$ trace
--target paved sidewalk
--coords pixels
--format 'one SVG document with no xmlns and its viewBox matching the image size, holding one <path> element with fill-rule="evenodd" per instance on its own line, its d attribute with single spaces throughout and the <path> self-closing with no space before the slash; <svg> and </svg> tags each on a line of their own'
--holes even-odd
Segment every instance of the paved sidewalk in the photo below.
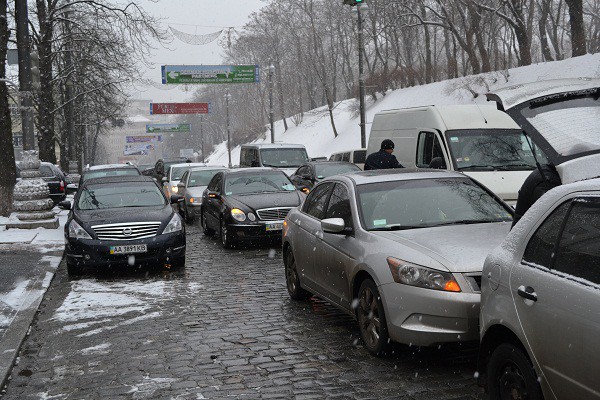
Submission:
<svg viewBox="0 0 600 400">
<path fill-rule="evenodd" d="M 4 217 L 0 222 L 0 288 L 0 388 L 4 387 L 10 376 L 11 370 L 19 352 L 20 347 L 27 335 L 39 306 L 61 260 L 64 248 L 63 230 L 68 212 L 56 209 L 59 217 L 60 225 L 58 229 L 38 229 L 32 230 L 12 229 L 6 230 L 3 224 L 8 221 Z"/>
</svg>

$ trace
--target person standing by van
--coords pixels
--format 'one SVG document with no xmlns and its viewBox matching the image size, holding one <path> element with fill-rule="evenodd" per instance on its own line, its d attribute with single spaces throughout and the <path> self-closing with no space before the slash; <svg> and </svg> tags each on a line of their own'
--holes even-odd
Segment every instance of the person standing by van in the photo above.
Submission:
<svg viewBox="0 0 600 400">
<path fill-rule="evenodd" d="M 514 226 L 523 216 L 532 205 L 544 194 L 553 188 L 562 185 L 561 179 L 554 165 L 549 163 L 547 164 L 539 165 L 526 179 L 518 193 L 518 197 L 515 209 L 515 214 L 512 226 Z"/>
<path fill-rule="evenodd" d="M 392 154 L 395 146 L 392 140 L 386 139 L 382 141 L 380 151 L 370 154 L 365 161 L 364 170 L 389 169 L 400 168 L 404 168 L 398 161 L 396 157 Z"/>
</svg>

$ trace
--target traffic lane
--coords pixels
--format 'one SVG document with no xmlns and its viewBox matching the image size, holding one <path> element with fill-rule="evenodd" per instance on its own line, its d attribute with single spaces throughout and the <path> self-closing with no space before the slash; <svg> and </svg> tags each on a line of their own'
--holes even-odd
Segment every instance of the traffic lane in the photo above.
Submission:
<svg viewBox="0 0 600 400">
<path fill-rule="evenodd" d="M 374 358 L 362 347 L 356 322 L 324 302 L 314 298 L 306 302 L 293 302 L 287 295 L 280 250 L 267 247 L 223 250 L 217 238 L 207 239 L 196 226 L 188 226 L 187 268 L 183 271 L 138 273 L 70 281 L 62 265 L 45 299 L 6 391 L 5 399 L 35 398 L 57 396 L 61 398 L 91 398 L 123 396 L 127 398 L 218 398 L 235 397 L 258 398 L 361 398 L 476 399 L 482 395 L 474 380 L 477 349 L 474 345 L 459 345 L 435 348 L 394 347 L 394 354 L 385 358 Z"/>
</svg>

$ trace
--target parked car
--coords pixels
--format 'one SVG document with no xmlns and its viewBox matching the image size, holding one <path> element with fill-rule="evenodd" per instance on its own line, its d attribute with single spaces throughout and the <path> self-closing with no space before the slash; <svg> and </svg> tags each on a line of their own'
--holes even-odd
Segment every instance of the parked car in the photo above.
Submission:
<svg viewBox="0 0 600 400">
<path fill-rule="evenodd" d="M 98 178 L 103 177 L 126 176 L 137 176 L 141 175 L 139 169 L 133 165 L 129 164 L 103 164 L 89 167 L 85 170 L 81 176 L 79 181 L 79 185 L 90 179 Z"/>
<path fill-rule="evenodd" d="M 600 178 L 559 186 L 545 194 L 516 225 L 501 245 L 488 256 L 483 269 L 481 301 L 481 343 L 478 369 L 480 382 L 486 386 L 491 399 L 600 399 L 600 352 L 597 347 L 600 334 Z"/>
<path fill-rule="evenodd" d="M 65 252 L 67 268 L 70 275 L 79 275 L 87 268 L 103 269 L 128 265 L 137 267 L 157 265 L 176 268 L 184 266 L 186 242 L 185 227 L 180 216 L 172 210 L 171 204 L 179 201 L 179 196 L 174 196 L 168 199 L 155 181 L 150 177 L 124 175 L 89 179 L 83 182 L 72 203 L 64 200 L 60 205 L 66 209 L 71 209 L 65 227 Z"/>
<path fill-rule="evenodd" d="M 356 164 L 361 170 L 364 169 L 364 165 L 366 158 L 367 148 L 351 150 L 341 152 L 337 152 L 332 154 L 329 159 L 331 161 L 344 161 Z"/>
<path fill-rule="evenodd" d="M 361 169 L 357 166 L 349 162 L 340 161 L 336 162 L 330 161 L 318 161 L 307 163 L 301 166 L 295 173 L 290 176 L 290 179 L 298 189 L 308 194 L 315 184 L 327 177 L 354 171 L 360 171 Z"/>
<path fill-rule="evenodd" d="M 212 179 L 203 194 L 201 220 L 205 236 L 213 236 L 218 230 L 223 247 L 230 248 L 241 242 L 272 240 L 280 241 L 283 221 L 289 211 L 300 204 L 304 196 L 301 192 L 297 191 L 285 173 L 279 170 L 271 168 L 240 168 L 242 169 L 220 171 Z"/>
<path fill-rule="evenodd" d="M 390 340 L 406 344 L 426 346 L 440 343 L 477 340 L 480 296 L 479 284 L 485 255 L 503 240 L 511 225 L 512 209 L 489 190 L 463 174 L 437 170 L 423 171 L 403 169 L 359 172 L 326 178 L 311 191 L 301 208 L 292 209 L 285 219 L 283 234 L 283 254 L 287 287 L 290 297 L 299 301 L 314 293 L 356 318 L 365 347 L 374 355 L 385 353 Z"/>
<path fill-rule="evenodd" d="M 178 163 L 170 165 L 162 179 L 162 185 L 166 195 L 169 196 L 172 194 L 177 194 L 179 189 L 177 185 L 180 181 L 183 174 L 191 168 L 196 167 L 201 167 L 207 165 L 203 163 Z"/>
<path fill-rule="evenodd" d="M 300 144 L 272 143 L 267 143 L 263 144 L 246 144 L 241 146 L 239 167 L 271 167 L 280 169 L 289 176 L 299 167 L 306 162 L 310 161 L 305 147 Z"/>
<path fill-rule="evenodd" d="M 50 197 L 55 205 L 64 200 L 66 196 L 67 181 L 66 177 L 59 167 L 49 162 L 41 162 L 39 170 L 40 170 L 41 177 L 48 185 L 50 193 Z M 21 170 L 18 162 L 17 161 L 16 166 L 17 179 L 20 179 Z"/>
<path fill-rule="evenodd" d="M 209 183 L 216 173 L 226 169 L 224 166 L 206 166 L 204 167 L 194 167 L 186 170 L 181 179 L 177 185 L 178 189 L 178 194 L 182 196 L 184 200 L 179 203 L 179 209 L 180 215 L 184 218 L 186 222 L 192 222 L 196 217 L 200 217 L 202 209 L 202 195 Z"/>
</svg>

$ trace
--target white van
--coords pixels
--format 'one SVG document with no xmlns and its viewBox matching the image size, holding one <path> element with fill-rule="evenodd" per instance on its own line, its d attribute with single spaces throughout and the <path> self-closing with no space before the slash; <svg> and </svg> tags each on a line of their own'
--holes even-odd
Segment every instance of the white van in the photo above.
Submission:
<svg viewBox="0 0 600 400">
<path fill-rule="evenodd" d="M 275 143 L 273 144 L 246 144 L 241 146 L 240 159 L 239 167 L 272 167 L 280 169 L 289 176 L 293 174 L 298 168 L 305 163 L 310 161 L 305 147 L 300 144 L 295 144 Z"/>
<path fill-rule="evenodd" d="M 394 154 L 404 167 L 428 168 L 434 165 L 439 168 L 463 172 L 479 181 L 512 206 L 516 203 L 518 192 L 525 179 L 536 167 L 533 150 L 538 161 L 542 164 L 547 162 L 547 158 L 535 143 L 527 137 L 510 116 L 491 105 L 451 105 L 449 106 L 427 106 L 403 109 L 386 110 L 376 114 L 372 124 L 368 145 L 367 154 L 378 151 L 383 139 L 391 139 L 395 145 Z"/>
<path fill-rule="evenodd" d="M 333 153 L 329 158 L 330 161 L 345 161 L 353 163 L 359 167 L 359 168 L 364 169 L 364 161 L 365 163 L 367 148 L 362 149 L 348 150 L 346 151 Z"/>
</svg>

